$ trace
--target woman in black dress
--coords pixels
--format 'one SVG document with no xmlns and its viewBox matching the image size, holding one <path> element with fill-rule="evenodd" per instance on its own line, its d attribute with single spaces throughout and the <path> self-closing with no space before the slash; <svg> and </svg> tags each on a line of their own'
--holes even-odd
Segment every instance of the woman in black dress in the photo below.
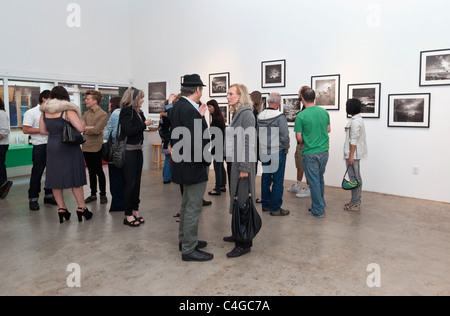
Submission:
<svg viewBox="0 0 450 316">
<path fill-rule="evenodd" d="M 69 121 L 79 132 L 84 132 L 84 127 L 81 121 L 81 113 L 80 109 L 77 105 L 70 103 L 70 97 L 65 87 L 57 86 L 51 92 L 49 100 L 41 106 L 42 115 L 40 121 L 40 133 L 44 135 L 49 135 L 47 147 L 47 158 L 46 187 L 52 189 L 54 196 L 59 208 L 58 212 L 60 223 L 69 220 L 71 215 L 68 210 L 64 200 L 63 190 L 71 188 L 78 205 L 77 215 L 80 223 L 83 217 L 87 220 L 91 219 L 93 215 L 87 208 L 84 199 L 84 195 L 83 186 L 87 184 L 85 166 L 83 156 L 80 145 L 75 145 L 65 144 L 61 142 L 61 137 L 64 124 L 64 121 Z"/>
</svg>

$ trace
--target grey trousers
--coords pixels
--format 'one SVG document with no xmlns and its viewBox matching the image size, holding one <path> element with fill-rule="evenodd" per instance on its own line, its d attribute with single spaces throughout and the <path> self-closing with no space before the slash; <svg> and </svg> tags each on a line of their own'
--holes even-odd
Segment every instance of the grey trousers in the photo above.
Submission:
<svg viewBox="0 0 450 316">
<path fill-rule="evenodd" d="M 351 199 L 351 203 L 355 205 L 360 205 L 361 203 L 362 189 L 362 180 L 360 172 L 360 159 L 354 159 L 353 169 L 351 168 L 348 169 L 348 173 L 350 177 L 355 177 L 361 184 L 358 188 L 351 190 L 352 197 Z M 347 168 L 349 165 L 348 160 L 347 158 L 346 162 Z M 353 171 L 354 168 L 354 173 Z"/>
<path fill-rule="evenodd" d="M 207 186 L 207 182 L 204 182 L 191 185 L 183 184 L 183 192 L 181 208 L 179 228 L 179 240 L 182 244 L 182 254 L 186 255 L 192 253 L 198 245 L 198 230 L 199 220 L 203 206 L 203 197 Z"/>
</svg>

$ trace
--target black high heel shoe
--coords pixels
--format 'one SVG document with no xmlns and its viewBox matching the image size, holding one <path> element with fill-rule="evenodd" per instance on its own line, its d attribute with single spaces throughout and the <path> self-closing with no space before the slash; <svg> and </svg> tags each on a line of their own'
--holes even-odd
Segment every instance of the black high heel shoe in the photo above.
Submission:
<svg viewBox="0 0 450 316">
<path fill-rule="evenodd" d="M 84 209 L 80 207 L 78 207 L 77 213 L 78 221 L 78 222 L 82 222 L 82 220 L 83 216 L 84 216 L 86 220 L 89 220 L 93 217 L 93 213 L 89 211 L 87 207 Z M 82 212 L 78 211 L 78 210 L 82 210 Z"/>
<path fill-rule="evenodd" d="M 61 225 L 64 221 L 64 218 L 67 221 L 69 221 L 71 216 L 71 213 L 67 211 L 69 210 L 62 208 L 60 208 L 58 209 L 58 214 L 60 223 Z M 59 212 L 60 210 L 65 211 L 63 212 Z"/>
</svg>

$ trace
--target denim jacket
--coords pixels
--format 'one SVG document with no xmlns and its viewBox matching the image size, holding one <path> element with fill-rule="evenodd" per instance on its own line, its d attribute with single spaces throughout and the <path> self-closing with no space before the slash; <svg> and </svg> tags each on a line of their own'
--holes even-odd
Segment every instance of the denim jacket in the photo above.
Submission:
<svg viewBox="0 0 450 316">
<path fill-rule="evenodd" d="M 108 140 L 111 133 L 112 133 L 112 140 L 114 144 L 115 140 L 120 113 L 121 109 L 116 109 L 111 115 L 105 129 L 105 132 L 103 136 L 103 139 Z"/>
</svg>

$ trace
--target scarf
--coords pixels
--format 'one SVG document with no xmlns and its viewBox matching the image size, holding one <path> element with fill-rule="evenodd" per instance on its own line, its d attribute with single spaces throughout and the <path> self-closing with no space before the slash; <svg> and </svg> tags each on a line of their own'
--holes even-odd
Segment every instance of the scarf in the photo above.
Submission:
<svg viewBox="0 0 450 316">
<path fill-rule="evenodd" d="M 45 103 L 41 105 L 40 110 L 43 112 L 51 114 L 57 113 L 69 110 L 72 110 L 76 112 L 80 119 L 81 119 L 81 112 L 80 107 L 70 102 L 62 100 L 54 99 L 50 99 L 45 102 Z"/>
</svg>

